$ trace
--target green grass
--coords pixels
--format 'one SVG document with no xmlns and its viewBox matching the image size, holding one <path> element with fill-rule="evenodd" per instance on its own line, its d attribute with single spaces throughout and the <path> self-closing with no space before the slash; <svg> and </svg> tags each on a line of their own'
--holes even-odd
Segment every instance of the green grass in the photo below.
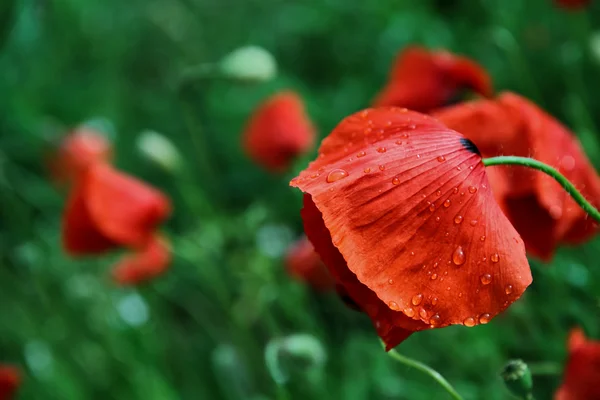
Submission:
<svg viewBox="0 0 600 400">
<path fill-rule="evenodd" d="M 293 174 L 271 178 L 245 158 L 238 141 L 246 119 L 259 101 L 280 88 L 292 88 L 302 94 L 323 138 L 341 118 L 367 105 L 385 80 L 389 65 L 398 50 L 409 43 L 448 48 L 478 60 L 490 71 L 498 90 L 513 90 L 531 98 L 575 130 L 594 164 L 600 165 L 600 102 L 595 94 L 600 83 L 598 50 L 590 47 L 590 35 L 600 27 L 600 9 L 596 3 L 588 13 L 566 13 L 554 7 L 551 0 L 361 1 L 202 0 L 3 0 L 0 9 L 0 288 L 0 360 L 18 364 L 26 375 L 18 399 L 125 399 L 132 400 L 219 399 L 441 399 L 450 398 L 430 378 L 395 362 L 383 352 L 367 317 L 346 309 L 333 294 L 319 294 L 287 277 L 277 248 L 301 233 L 300 194 L 286 185 Z M 177 256 L 167 276 L 139 289 L 118 288 L 109 280 L 109 269 L 118 254 L 91 260 L 72 260 L 62 253 L 59 234 L 64 195 L 48 182 L 45 161 L 54 139 L 64 128 L 101 116 L 114 126 L 117 166 L 168 192 L 176 209 L 165 229 Z M 598 264 L 599 239 L 575 249 L 561 249 L 550 266 L 532 262 L 534 282 L 522 299 L 489 324 L 473 328 L 453 327 L 415 334 L 397 350 L 437 369 L 467 399 L 509 399 L 497 374 L 507 360 L 517 357 L 532 363 L 563 363 L 566 353 L 564 342 L 570 328 L 580 324 L 592 337 L 600 338 L 600 271 Z M 279 61 L 280 75 L 273 81 L 254 87 L 220 81 L 199 83 L 183 94 L 174 90 L 173 83 L 185 67 L 218 60 L 236 47 L 253 43 L 269 49 Z M 310 333 L 324 345 L 328 361 L 303 373 L 291 372 L 290 382 L 278 388 L 265 365 L 264 352 L 269 341 L 295 333 Z M 172 176 L 144 160 L 135 150 L 135 136 L 146 128 L 166 134 L 182 152 L 187 167 L 183 175 Z M 553 375 L 534 378 L 536 399 L 549 399 L 562 378 Z M 296 164 L 296 172 L 305 165 L 311 154 Z"/>
</svg>

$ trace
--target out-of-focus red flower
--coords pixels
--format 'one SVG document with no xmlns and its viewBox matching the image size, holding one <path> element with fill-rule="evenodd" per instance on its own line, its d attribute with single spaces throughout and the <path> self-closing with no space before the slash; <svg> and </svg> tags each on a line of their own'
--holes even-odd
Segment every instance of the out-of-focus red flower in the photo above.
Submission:
<svg viewBox="0 0 600 400">
<path fill-rule="evenodd" d="M 77 181 L 89 166 L 99 162 L 111 162 L 113 154 L 111 144 L 105 136 L 89 128 L 80 128 L 73 131 L 63 138 L 55 154 L 53 154 L 50 160 L 50 171 L 54 180 L 61 184 L 71 184 Z"/>
<path fill-rule="evenodd" d="M 307 237 L 302 237 L 288 250 L 285 261 L 289 274 L 299 280 L 306 282 L 318 290 L 326 290 L 333 289 L 335 285 L 334 281 L 318 254 L 315 251 L 313 246 Z"/>
<path fill-rule="evenodd" d="M 282 172 L 287 169 L 295 157 L 310 150 L 315 140 L 315 130 L 304 108 L 302 100 L 296 93 L 289 91 L 284 91 L 273 96 L 259 106 L 250 119 L 246 128 L 243 139 L 244 148 L 251 159 L 268 170 L 275 172 Z"/>
<path fill-rule="evenodd" d="M 566 366 L 562 385 L 555 394 L 555 400 L 599 400 L 600 398 L 600 369 L 600 342 L 596 341 L 588 340 L 580 329 L 574 329 L 569 336 L 568 345 L 569 355 Z"/>
<path fill-rule="evenodd" d="M 486 323 L 520 297 L 532 280 L 522 240 L 494 200 L 478 150 L 470 141 L 430 117 L 398 108 L 366 109 L 343 120 L 322 143 L 318 157 L 291 184 L 305 192 L 302 214 L 306 234 L 336 280 L 371 319 L 389 349 L 403 341 L 411 332 L 457 324 L 469 326 Z"/>
<path fill-rule="evenodd" d="M 120 281 L 131 280 L 122 277 L 125 270 L 129 271 L 142 269 L 139 265 L 147 265 L 146 272 L 150 270 L 164 269 L 168 263 L 167 246 L 155 237 L 158 225 L 166 219 L 170 213 L 171 208 L 169 200 L 159 191 L 132 177 L 118 171 L 108 164 L 97 164 L 88 168 L 72 191 L 66 209 L 63 221 L 63 246 L 70 255 L 80 255 L 99 254 L 118 247 L 127 247 L 135 250 L 139 253 L 123 260 L 117 270 Z"/>
<path fill-rule="evenodd" d="M 591 3 L 591 0 L 554 0 L 556 4 L 566 9 L 573 10 L 578 10 L 583 8 L 587 6 Z"/>
<path fill-rule="evenodd" d="M 491 96 L 493 91 L 491 80 L 485 69 L 467 58 L 453 54 L 447 51 L 432 51 L 416 46 L 411 46 L 404 49 L 398 56 L 392 68 L 388 83 L 378 95 L 374 101 L 374 106 L 392 106 L 405 107 L 416 111 L 427 112 L 446 105 L 462 91 L 468 89 L 476 92 L 484 96 Z"/>
<path fill-rule="evenodd" d="M 600 179 L 585 154 L 575 136 L 563 125 L 529 101 L 513 93 L 504 93 L 494 100 L 482 100 L 461 104 L 437 111 L 433 115 L 449 127 L 463 134 L 477 145 L 484 157 L 504 155 L 528 156 L 555 167 L 573 183 L 596 207 L 600 206 Z M 549 260 L 560 242 L 579 243 L 588 239 L 597 231 L 597 225 L 575 202 L 554 179 L 543 173 L 529 168 L 510 166 L 495 166 L 488 171 L 495 196 L 503 210 L 522 237 L 530 254 Z"/>
<path fill-rule="evenodd" d="M 126 256 L 116 264 L 113 270 L 113 276 L 116 282 L 122 285 L 135 285 L 154 278 L 162 274 L 168 267 L 171 261 L 171 254 L 169 246 L 165 239 L 155 235 L 146 245 L 144 248 L 138 250 L 134 253 Z"/>
<path fill-rule="evenodd" d="M 20 374 L 18 369 L 12 366 L 4 365 L 0 365 L 0 400 L 10 400 L 13 396 L 17 389 L 20 384 L 21 380 Z"/>
</svg>

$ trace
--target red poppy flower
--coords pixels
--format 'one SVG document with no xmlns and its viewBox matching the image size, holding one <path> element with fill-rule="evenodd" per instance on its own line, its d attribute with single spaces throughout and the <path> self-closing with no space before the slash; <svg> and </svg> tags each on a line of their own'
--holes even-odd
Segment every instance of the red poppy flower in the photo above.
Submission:
<svg viewBox="0 0 600 400">
<path fill-rule="evenodd" d="M 565 369 L 563 383 L 555 395 L 555 400 L 596 400 L 600 399 L 600 387 L 598 383 L 600 380 L 600 342 L 596 341 L 588 340 L 580 329 L 574 329 L 569 336 L 568 345 L 569 355 Z"/>
<path fill-rule="evenodd" d="M 383 108 L 362 111 L 343 120 L 322 143 L 318 158 L 290 184 L 305 192 L 303 216 L 305 232 L 331 273 L 362 310 L 369 315 L 388 348 L 392 348 L 414 331 L 457 324 L 469 326 L 487 322 L 517 299 L 532 280 L 522 240 L 494 201 L 480 155 L 471 142 L 430 117 L 398 108 Z"/>
<path fill-rule="evenodd" d="M 63 225 L 63 243 L 66 250 L 73 255 L 101 253 L 118 246 L 137 247 L 142 249 L 153 236 L 157 227 L 170 213 L 170 202 L 162 193 L 140 181 L 118 171 L 106 164 L 97 164 L 87 170 L 79 183 L 74 189 L 68 202 Z"/>
<path fill-rule="evenodd" d="M 388 84 L 378 95 L 374 101 L 374 106 L 392 106 L 405 107 L 416 111 L 427 112 L 436 108 L 446 105 L 464 89 L 470 89 L 484 96 L 490 96 L 493 91 L 490 77 L 482 67 L 467 58 L 444 51 L 432 51 L 416 46 L 412 46 L 403 50 L 399 55 L 392 68 Z"/>
<path fill-rule="evenodd" d="M 162 274 L 168 267 L 171 261 L 171 255 L 169 246 L 165 239 L 155 235 L 146 245 L 144 248 L 138 250 L 133 254 L 125 256 L 115 267 L 113 271 L 113 276 L 116 282 L 122 285 L 135 285 L 154 278 Z"/>
<path fill-rule="evenodd" d="M 290 275 L 302 281 L 306 282 L 318 290 L 326 290 L 333 289 L 335 284 L 326 267 L 319 256 L 315 251 L 313 246 L 307 237 L 302 237 L 288 250 L 285 262 Z"/>
<path fill-rule="evenodd" d="M 51 159 L 50 164 L 50 170 L 53 178 L 58 182 L 62 184 L 69 184 L 75 182 L 89 166 L 98 162 L 107 162 L 111 161 L 113 153 L 111 144 L 104 135 L 88 128 L 80 128 L 67 135 L 62 141 L 56 153 Z"/>
<path fill-rule="evenodd" d="M 305 110 L 301 99 L 297 94 L 290 91 L 285 91 L 272 96 L 255 111 L 247 125 L 243 140 L 245 149 L 248 154 L 256 163 L 273 172 L 281 172 L 288 168 L 294 158 L 310 150 L 315 140 L 315 130 Z"/>
<path fill-rule="evenodd" d="M 591 3 L 591 0 L 555 0 L 555 3 L 560 6 L 566 9 L 573 10 L 578 10 L 583 8 L 587 6 Z"/>
<path fill-rule="evenodd" d="M 529 156 L 557 168 L 565 176 L 596 206 L 600 205 L 600 180 L 574 135 L 564 126 L 529 101 L 513 93 L 504 93 L 494 100 L 480 100 L 443 109 L 433 114 L 449 127 L 460 132 L 475 143 L 484 157 L 504 155 Z M 500 205 L 524 240 L 529 252 L 543 259 L 550 259 L 557 245 L 562 242 L 578 243 L 588 239 L 597 231 L 597 225 L 574 201 L 555 180 L 543 173 L 525 167 L 499 166 L 490 169 L 489 174 L 493 190 Z"/>
<path fill-rule="evenodd" d="M 11 399 L 20 384 L 21 379 L 20 374 L 18 369 L 14 367 L 5 365 L 0 365 L 0 400 L 7 400 Z"/>
</svg>

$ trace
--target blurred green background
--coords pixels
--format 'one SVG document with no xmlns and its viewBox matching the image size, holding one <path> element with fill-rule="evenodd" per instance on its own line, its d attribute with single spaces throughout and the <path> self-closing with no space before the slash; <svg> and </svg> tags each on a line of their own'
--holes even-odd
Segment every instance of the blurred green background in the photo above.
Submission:
<svg viewBox="0 0 600 400">
<path fill-rule="evenodd" d="M 345 116 L 367 105 L 385 81 L 393 56 L 407 44 L 417 43 L 434 48 L 443 47 L 472 57 L 488 69 L 498 90 L 513 90 L 530 98 L 575 130 L 596 167 L 600 162 L 600 99 L 600 4 L 595 3 L 585 12 L 565 12 L 548 0 L 416 0 L 412 1 L 292 0 L 0 0 L 0 361 L 19 365 L 25 377 L 17 399 L 125 399 L 138 400 L 213 399 L 445 399 L 449 396 L 428 377 L 391 360 L 382 350 L 368 318 L 345 308 L 334 294 L 315 293 L 287 276 L 281 259 L 285 249 L 301 232 L 300 193 L 286 186 L 294 171 L 283 177 L 270 176 L 245 158 L 239 139 L 246 120 L 258 102 L 280 89 L 291 88 L 302 94 L 322 138 Z M 536 399 L 549 399 L 561 380 L 560 371 L 566 355 L 564 342 L 569 329 L 579 324 L 592 337 L 600 338 L 600 240 L 574 249 L 561 249 L 549 266 L 533 261 L 534 282 L 521 300 L 489 324 L 472 328 L 454 327 L 415 334 L 397 350 L 431 365 L 446 377 L 466 399 L 509 399 L 497 372 L 507 360 L 515 357 L 556 369 L 558 373 L 534 377 Z M 165 229 L 173 244 L 175 257 L 171 270 L 163 277 L 140 288 L 118 288 L 109 279 L 109 268 L 119 254 L 92 260 L 71 260 L 61 251 L 59 234 L 64 195 L 49 181 L 45 163 L 52 144 L 65 130 L 89 119 L 113 135 L 117 166 L 170 194 L 176 209 Z M 267 48 L 277 59 L 280 74 L 272 81 L 257 85 L 242 85 L 222 80 L 194 82 L 187 91 L 176 91 L 174 83 L 186 67 L 217 61 L 237 47 L 253 44 Z M 163 133 L 180 149 L 187 165 L 183 172 L 172 174 L 147 161 L 136 148 L 136 136 L 147 128 Z M 323 345 L 326 361 L 316 346 L 310 358 L 282 356 L 277 369 L 265 363 L 265 348 L 277 349 L 279 338 L 298 333 L 310 334 Z M 287 374 L 287 383 L 278 386 L 271 375 Z M 313 155 L 309 155 L 294 166 L 297 173 Z"/>
</svg>

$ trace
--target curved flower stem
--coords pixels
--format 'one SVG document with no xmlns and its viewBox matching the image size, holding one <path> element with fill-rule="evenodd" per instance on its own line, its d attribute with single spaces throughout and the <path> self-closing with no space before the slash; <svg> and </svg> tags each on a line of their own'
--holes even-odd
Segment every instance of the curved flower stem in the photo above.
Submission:
<svg viewBox="0 0 600 400">
<path fill-rule="evenodd" d="M 453 399 L 458 400 L 464 400 L 463 398 L 442 375 L 425 364 L 404 356 L 399 353 L 394 349 L 391 349 L 388 353 L 392 358 L 401 363 L 405 365 L 416 369 L 430 376 L 441 386 L 448 392 Z"/>
<path fill-rule="evenodd" d="M 541 171 L 555 179 L 569 194 L 580 206 L 584 211 L 593 217 L 596 221 L 600 222 L 600 213 L 575 187 L 569 180 L 556 169 L 546 164 L 534 159 L 526 157 L 510 156 L 500 156 L 481 160 L 485 166 L 504 165 L 517 165 L 532 168 Z"/>
</svg>

